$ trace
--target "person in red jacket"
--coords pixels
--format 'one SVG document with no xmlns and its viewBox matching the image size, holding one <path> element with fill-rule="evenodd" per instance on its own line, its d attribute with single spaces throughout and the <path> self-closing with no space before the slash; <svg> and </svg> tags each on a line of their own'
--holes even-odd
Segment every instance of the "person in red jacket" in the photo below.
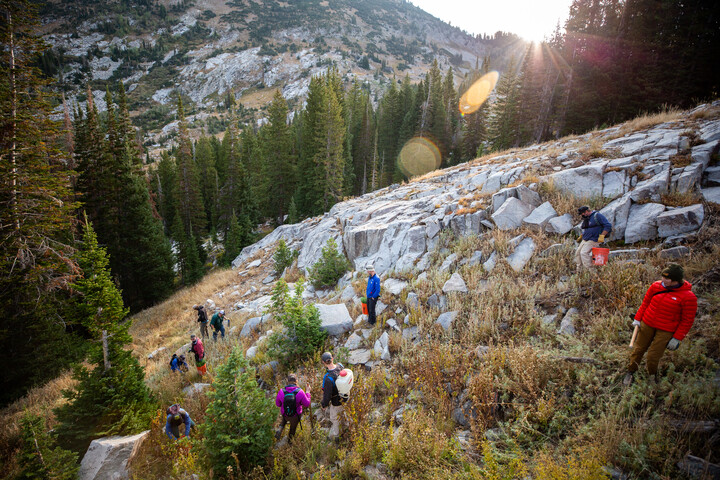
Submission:
<svg viewBox="0 0 720 480">
<path fill-rule="evenodd" d="M 657 378 L 658 365 L 665 349 L 676 350 L 690 329 L 694 321 L 697 309 L 697 298 L 691 290 L 692 286 L 689 282 L 683 280 L 684 276 L 683 268 L 676 264 L 671 264 L 661 272 L 662 279 L 652 284 L 647 291 L 633 322 L 633 326 L 639 326 L 639 332 L 636 339 L 634 348 L 631 354 L 627 373 L 623 381 L 624 385 L 630 385 L 643 357 L 647 351 L 647 369 L 649 374 Z"/>
</svg>

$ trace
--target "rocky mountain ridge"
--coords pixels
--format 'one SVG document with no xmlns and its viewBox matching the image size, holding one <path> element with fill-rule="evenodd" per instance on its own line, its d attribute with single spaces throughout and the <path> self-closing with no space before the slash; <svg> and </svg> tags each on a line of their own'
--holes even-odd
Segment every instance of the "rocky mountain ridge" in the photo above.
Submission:
<svg viewBox="0 0 720 480">
<path fill-rule="evenodd" d="M 239 269 L 262 249 L 267 252 L 281 238 L 299 252 L 298 267 L 305 272 L 314 264 L 328 239 L 335 239 L 356 269 L 361 271 L 366 263 L 374 264 L 378 273 L 410 270 L 424 272 L 441 230 L 450 230 L 458 235 L 480 234 L 491 229 L 510 230 L 526 227 L 552 234 L 564 235 L 577 228 L 574 210 L 558 214 L 553 205 L 542 198 L 542 183 L 576 198 L 578 202 L 595 201 L 614 227 L 609 240 L 622 240 L 627 245 L 660 238 L 672 246 L 684 241 L 682 237 L 699 229 L 704 219 L 703 201 L 720 203 L 719 167 L 711 162 L 720 142 L 720 123 L 717 102 L 683 114 L 671 121 L 627 133 L 619 126 L 568 139 L 493 156 L 430 174 L 402 185 L 396 185 L 337 204 L 327 214 L 292 225 L 283 225 L 257 243 L 245 248 L 232 264 Z M 518 243 L 518 249 L 530 251 L 508 259 L 517 271 L 522 268 L 534 252 L 532 240 L 528 238 Z M 695 202 L 686 206 L 670 205 L 678 195 L 692 199 L 696 192 Z M 706 112 L 715 112 L 712 118 L 703 118 Z"/>
<path fill-rule="evenodd" d="M 53 4 L 43 19 L 44 38 L 54 51 L 53 75 L 58 78 L 71 104 L 84 105 L 85 90 L 89 82 L 98 110 L 104 110 L 105 83 L 122 81 L 127 89 L 136 124 L 146 130 L 144 141 L 148 146 L 155 145 L 174 131 L 173 118 L 163 106 L 174 103 L 180 94 L 192 102 L 190 122 L 205 123 L 210 115 L 215 117 L 228 92 L 232 92 L 246 108 L 262 108 L 271 100 L 273 91 L 278 88 L 290 103 L 299 107 L 306 96 L 310 79 L 334 64 L 347 82 L 355 78 L 373 92 L 381 94 L 393 79 L 408 75 L 413 82 L 422 79 L 435 59 L 443 70 L 453 66 L 457 81 L 488 54 L 496 69 L 504 66 L 506 46 L 477 38 L 446 24 L 407 2 L 391 0 L 375 0 L 358 5 L 342 0 L 288 4 L 272 0 L 261 2 L 200 0 L 195 2 L 158 2 L 164 20 L 157 20 L 158 14 L 132 10 L 115 13 L 111 10 L 80 15 L 63 4 Z M 145 120 L 151 116 L 163 118 L 149 125 Z M 77 1 L 79 7 L 90 9 L 100 8 Z M 521 51 L 523 42 L 516 42 L 515 48 Z"/>
</svg>

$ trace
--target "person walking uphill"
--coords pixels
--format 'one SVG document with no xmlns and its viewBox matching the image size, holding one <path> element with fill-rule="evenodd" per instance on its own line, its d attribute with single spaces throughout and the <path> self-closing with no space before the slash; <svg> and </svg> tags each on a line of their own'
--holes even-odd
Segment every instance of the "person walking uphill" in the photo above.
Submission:
<svg viewBox="0 0 720 480">
<path fill-rule="evenodd" d="M 213 330 L 213 340 L 216 341 L 218 333 L 219 331 L 223 340 L 225 335 L 225 331 L 224 324 L 225 314 L 224 310 L 220 310 L 220 311 L 214 314 L 210 322 L 210 325 Z"/>
<path fill-rule="evenodd" d="M 203 339 L 207 338 L 209 336 L 208 329 L 208 317 L 203 305 L 194 305 L 193 308 L 197 311 L 198 315 L 197 322 L 200 323 L 200 327 L 201 335 Z"/>
<path fill-rule="evenodd" d="M 587 206 L 578 207 L 578 213 L 584 218 L 581 227 L 583 231 L 582 236 L 582 240 L 575 253 L 575 261 L 579 271 L 585 268 L 591 268 L 593 264 L 592 255 L 592 249 L 597 247 L 605 241 L 605 236 L 609 234 L 612 230 L 612 226 L 605 216 L 598 212 L 591 209 Z"/>
<path fill-rule="evenodd" d="M 186 411 L 177 404 L 174 404 L 167 408 L 167 416 L 165 430 L 166 435 L 172 440 L 176 440 L 181 437 L 179 429 L 180 425 L 184 423 L 185 427 L 183 436 L 189 437 L 193 423 L 187 411 Z"/>
<path fill-rule="evenodd" d="M 662 279 L 652 284 L 647 291 L 633 322 L 633 326 L 639 326 L 639 330 L 628 366 L 628 372 L 622 382 L 626 385 L 630 385 L 644 355 L 647 351 L 647 369 L 649 374 L 657 379 L 658 364 L 666 348 L 675 351 L 690 329 L 693 324 L 697 310 L 697 298 L 691 290 L 692 286 L 689 282 L 683 280 L 684 274 L 683 268 L 676 264 L 671 264 L 661 272 Z"/>
<path fill-rule="evenodd" d="M 310 408 L 311 400 L 310 388 L 309 385 L 306 393 L 297 386 L 297 376 L 294 374 L 289 374 L 287 378 L 288 385 L 279 391 L 276 397 L 276 406 L 280 407 L 281 423 L 275 435 L 276 439 L 280 438 L 286 424 L 290 423 L 289 432 L 289 442 L 291 442 L 295 434 L 297 426 L 301 423 L 303 411 L 303 408 Z"/>
<path fill-rule="evenodd" d="M 189 353 L 193 353 L 195 357 L 195 361 L 197 369 L 200 375 L 204 375 L 207 371 L 204 348 L 202 341 L 193 334 L 191 337 L 191 347 Z"/>
<path fill-rule="evenodd" d="M 330 352 L 326 352 L 321 355 L 321 360 L 327 371 L 324 376 L 322 385 L 323 395 L 321 406 L 324 412 L 329 410 L 329 419 L 331 423 L 329 434 L 329 439 L 337 439 L 339 435 L 340 426 L 343 407 L 343 400 L 335 384 L 340 372 L 344 367 L 340 364 L 334 364 L 333 357 Z"/>
<path fill-rule="evenodd" d="M 368 323 L 373 326 L 376 322 L 376 305 L 380 295 L 380 281 L 379 277 L 375 273 L 374 265 L 368 265 L 366 268 L 369 276 L 366 291 L 368 314 Z"/>
</svg>

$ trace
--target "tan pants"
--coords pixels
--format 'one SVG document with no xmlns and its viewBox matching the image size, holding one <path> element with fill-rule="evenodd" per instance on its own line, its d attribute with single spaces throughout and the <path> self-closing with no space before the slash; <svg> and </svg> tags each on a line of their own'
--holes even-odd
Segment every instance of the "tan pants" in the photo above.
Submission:
<svg viewBox="0 0 720 480">
<path fill-rule="evenodd" d="M 331 427 L 328 435 L 330 439 L 335 439 L 339 438 L 342 419 L 343 411 L 343 405 L 335 406 L 331 404 L 327 409 L 327 414 L 331 423 Z"/>
<path fill-rule="evenodd" d="M 584 268 L 589 268 L 593 267 L 592 248 L 595 248 L 599 246 L 599 242 L 597 242 L 590 240 L 583 240 L 580 244 L 575 253 L 575 261 L 578 268 L 580 271 Z"/>
<path fill-rule="evenodd" d="M 651 327 L 642 322 L 637 336 L 634 348 L 631 354 L 628 369 L 631 373 L 637 371 L 644 355 L 647 351 L 647 369 L 649 374 L 653 375 L 657 374 L 659 361 L 663 354 L 669 341 L 673 336 L 674 332 L 668 332 Z"/>
</svg>

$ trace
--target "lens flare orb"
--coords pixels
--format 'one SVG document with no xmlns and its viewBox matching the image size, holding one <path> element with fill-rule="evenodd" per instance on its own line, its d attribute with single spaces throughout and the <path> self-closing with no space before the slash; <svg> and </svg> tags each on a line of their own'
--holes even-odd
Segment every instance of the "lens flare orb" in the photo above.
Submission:
<svg viewBox="0 0 720 480">
<path fill-rule="evenodd" d="M 484 75 L 473 84 L 461 97 L 459 103 L 459 110 L 462 115 L 473 113 L 478 110 L 487 99 L 494 88 L 495 88 L 499 75 L 497 71 L 491 71 Z"/>
<path fill-rule="evenodd" d="M 433 142 L 426 138 L 420 137 L 416 137 L 409 140 L 402 148 L 398 156 L 398 164 L 401 170 L 408 178 L 425 174 L 438 168 L 441 162 L 441 155 L 439 149 Z"/>
</svg>

